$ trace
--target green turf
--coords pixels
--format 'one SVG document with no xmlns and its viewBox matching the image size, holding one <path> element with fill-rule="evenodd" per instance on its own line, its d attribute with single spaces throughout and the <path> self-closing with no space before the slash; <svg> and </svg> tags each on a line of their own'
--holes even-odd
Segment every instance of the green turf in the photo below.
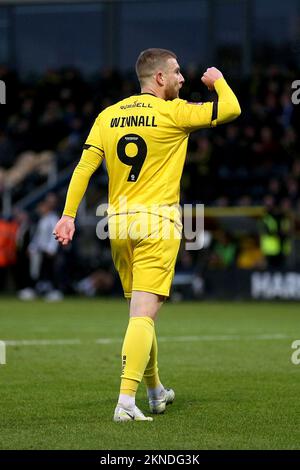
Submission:
<svg viewBox="0 0 300 470">
<path fill-rule="evenodd" d="M 73 299 L 55 304 L 47 304 L 40 301 L 26 303 L 1 298 L 0 303 L 0 340 L 59 339 L 80 340 L 79 344 L 15 346 L 7 346 L 7 364 L 0 367 L 0 449 L 247 449 L 296 449 L 300 447 L 299 408 L 299 389 L 300 367 L 291 363 L 291 341 L 300 338 L 300 309 L 297 303 L 169 303 L 161 310 L 157 330 L 163 340 L 159 345 L 161 377 L 166 385 L 176 389 L 176 400 L 164 415 L 154 417 L 154 422 L 112 423 L 112 416 L 118 393 L 119 382 L 121 341 L 127 322 L 127 307 L 125 301 L 116 301 Z M 148 411 L 144 385 L 139 390 L 137 402 L 143 412 Z M 115 342 L 108 344 L 96 344 L 96 338 L 115 338 Z M 272 339 L 262 339 L 263 334 L 284 336 Z M 194 336 L 190 340 L 181 336 Z"/>
</svg>

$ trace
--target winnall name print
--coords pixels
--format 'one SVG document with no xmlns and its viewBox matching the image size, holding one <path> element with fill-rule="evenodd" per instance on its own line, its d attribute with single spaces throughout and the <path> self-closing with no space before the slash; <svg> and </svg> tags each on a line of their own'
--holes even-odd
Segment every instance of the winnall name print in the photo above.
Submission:
<svg viewBox="0 0 300 470">
<path fill-rule="evenodd" d="M 4 81 L 0 80 L 0 104 L 6 104 L 6 86 Z"/>
</svg>

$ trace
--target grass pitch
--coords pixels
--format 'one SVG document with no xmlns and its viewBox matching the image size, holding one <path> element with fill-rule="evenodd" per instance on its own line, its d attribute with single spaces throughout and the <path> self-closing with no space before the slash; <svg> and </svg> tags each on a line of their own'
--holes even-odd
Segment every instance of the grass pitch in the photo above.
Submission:
<svg viewBox="0 0 300 470">
<path fill-rule="evenodd" d="M 7 341 L 7 364 L 0 367 L 0 449 L 171 449 L 299 449 L 300 436 L 299 421 L 299 389 L 300 367 L 291 363 L 291 343 L 300 337 L 300 309 L 297 303 L 196 303 L 165 304 L 157 324 L 160 374 L 164 384 L 175 389 L 177 398 L 164 415 L 154 417 L 154 422 L 113 423 L 112 418 L 119 387 L 121 341 L 127 325 L 127 306 L 125 301 L 72 299 L 55 304 L 48 304 L 41 301 L 22 303 L 13 299 L 0 298 L 0 340 Z M 140 385 L 136 404 L 147 413 L 146 388 Z"/>
</svg>

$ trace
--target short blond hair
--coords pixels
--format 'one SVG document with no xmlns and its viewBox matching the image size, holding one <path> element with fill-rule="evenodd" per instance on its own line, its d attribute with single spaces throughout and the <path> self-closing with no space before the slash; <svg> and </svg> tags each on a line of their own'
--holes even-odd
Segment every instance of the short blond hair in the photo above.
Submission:
<svg viewBox="0 0 300 470">
<path fill-rule="evenodd" d="M 176 54 L 169 50 L 157 48 L 152 48 L 141 52 L 137 60 L 136 65 L 136 73 L 141 86 L 156 72 L 158 68 L 164 65 L 169 58 L 173 58 L 177 60 Z"/>
</svg>

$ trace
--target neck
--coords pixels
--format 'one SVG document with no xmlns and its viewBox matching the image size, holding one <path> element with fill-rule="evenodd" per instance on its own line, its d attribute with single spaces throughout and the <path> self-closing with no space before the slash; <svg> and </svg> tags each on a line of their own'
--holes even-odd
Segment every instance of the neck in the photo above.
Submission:
<svg viewBox="0 0 300 470">
<path fill-rule="evenodd" d="M 154 86 L 148 85 L 141 88 L 141 93 L 150 93 L 162 99 L 166 99 L 165 98 L 163 90 L 160 89 Z"/>
</svg>

